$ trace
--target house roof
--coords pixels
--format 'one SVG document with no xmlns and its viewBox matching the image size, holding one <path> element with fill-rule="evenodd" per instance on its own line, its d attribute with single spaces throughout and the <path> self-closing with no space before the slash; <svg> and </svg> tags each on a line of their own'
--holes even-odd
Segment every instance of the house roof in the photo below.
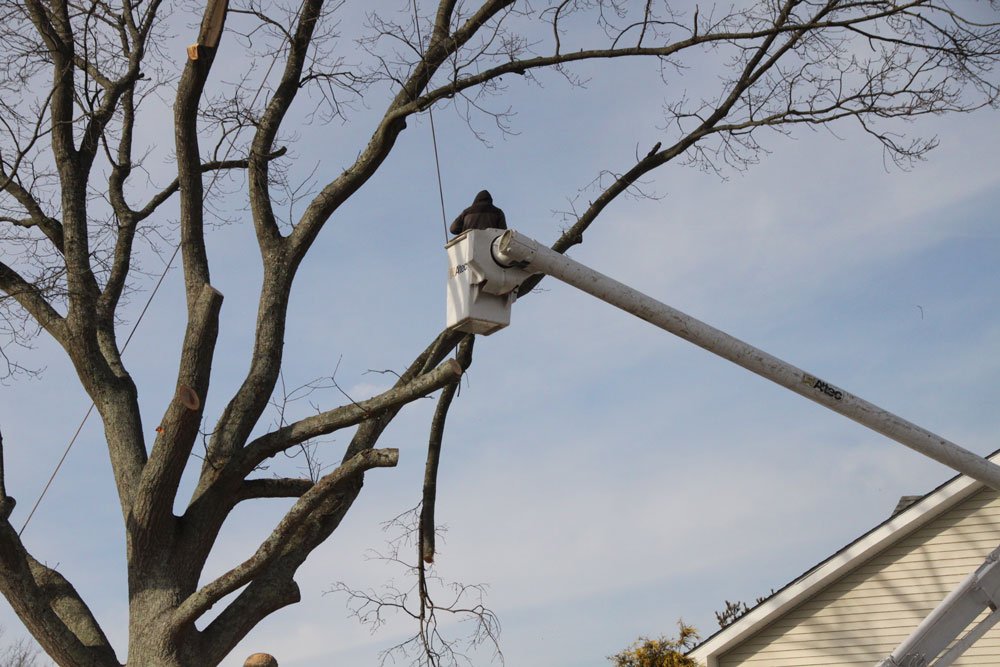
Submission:
<svg viewBox="0 0 1000 667">
<path fill-rule="evenodd" d="M 763 600 L 734 622 L 707 638 L 686 655 L 711 667 L 717 667 L 718 656 L 737 645 L 793 607 L 882 551 L 931 521 L 985 487 L 984 484 L 964 475 L 957 475 L 900 510 L 899 506 L 888 519 L 862 535 Z M 1000 456 L 1000 449 L 987 456 L 994 463 Z"/>
</svg>

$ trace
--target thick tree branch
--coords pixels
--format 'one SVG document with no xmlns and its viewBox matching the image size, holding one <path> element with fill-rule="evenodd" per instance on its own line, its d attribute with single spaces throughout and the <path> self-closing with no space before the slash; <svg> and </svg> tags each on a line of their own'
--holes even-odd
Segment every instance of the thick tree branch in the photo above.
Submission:
<svg viewBox="0 0 1000 667">
<path fill-rule="evenodd" d="M 188 309 L 192 310 L 202 288 L 210 279 L 204 236 L 204 193 L 198 135 L 198 109 L 201 96 L 216 55 L 216 48 L 199 48 L 198 58 L 194 60 L 188 59 L 179 82 L 174 107 L 175 146 L 180 196 L 181 242 Z M 210 0 L 206 6 L 201 25 L 201 34 L 205 34 L 210 28 L 220 4 L 227 0 Z M 224 25 L 225 10 L 221 19 Z"/>
<path fill-rule="evenodd" d="M 192 536 L 192 541 L 183 548 L 190 553 L 191 562 L 200 567 L 208 556 L 209 549 L 235 501 L 233 494 L 238 492 L 256 462 L 262 460 L 259 447 L 255 452 L 243 449 L 243 456 L 238 460 L 223 459 L 210 448 L 198 485 L 183 519 L 188 527 L 187 534 Z M 440 333 L 424 351 L 416 357 L 390 391 L 416 387 L 414 381 L 431 373 L 467 334 L 447 330 Z M 343 458 L 344 463 L 360 452 L 373 448 L 382 431 L 410 399 L 397 405 L 376 410 L 374 405 L 360 404 L 372 415 L 361 423 Z M 322 516 L 327 536 L 332 532 L 349 509 L 361 487 L 351 485 L 340 494 L 338 501 L 329 505 L 329 513 Z M 325 537 L 318 535 L 311 537 L 312 544 L 319 544 Z M 305 551 L 297 557 L 300 563 L 309 553 Z"/>
<path fill-rule="evenodd" d="M 450 33 L 451 24 L 456 2 L 456 0 L 441 0 L 435 18 L 433 31 L 430 42 L 433 44 L 448 37 Z"/>
<path fill-rule="evenodd" d="M 247 480 L 241 485 L 236 498 L 236 502 L 240 502 L 253 499 L 274 498 L 296 498 L 300 497 L 312 488 L 315 484 L 314 480 L 303 478 L 257 478 Z"/>
<path fill-rule="evenodd" d="M 57 29 L 44 4 L 38 0 L 26 0 L 24 4 L 27 8 L 32 22 L 46 46 L 53 51 L 65 52 L 68 46 L 65 41 L 65 36 L 63 32 Z M 62 3 L 62 11 L 66 10 L 65 3 Z"/>
<path fill-rule="evenodd" d="M 205 284 L 193 308 L 185 335 L 177 377 L 177 391 L 163 417 L 147 464 L 143 470 L 133 507 L 131 524 L 135 530 L 151 539 L 164 529 L 164 522 L 173 519 L 172 510 L 179 482 L 198 434 L 205 401 L 208 391 L 212 364 L 218 332 L 218 322 L 223 296 L 210 285 Z M 147 553 L 151 557 L 156 557 L 156 553 Z"/>
<path fill-rule="evenodd" d="M 114 315 L 121 297 L 132 263 L 132 250 L 138 223 L 138 219 L 128 205 L 124 193 L 124 185 L 132 170 L 132 146 L 135 116 L 134 86 L 130 86 L 121 97 L 121 106 L 123 115 L 121 135 L 118 150 L 118 161 L 114 163 L 109 179 L 109 198 L 118 222 L 118 232 L 113 254 L 111 270 L 99 302 L 105 324 L 113 321 Z"/>
<path fill-rule="evenodd" d="M 298 565 L 302 563 L 297 559 L 291 559 L 281 567 L 271 567 L 268 576 L 255 579 L 205 628 L 200 637 L 201 649 L 197 655 L 208 664 L 218 664 L 261 621 L 278 610 L 300 601 L 301 593 L 293 577 Z"/>
<path fill-rule="evenodd" d="M 50 656 L 62 667 L 121 667 L 113 649 L 90 611 L 71 584 L 58 572 L 40 563 L 28 554 L 15 530 L 5 518 L 0 523 L 0 589 L 27 628 Z"/>
<path fill-rule="evenodd" d="M 305 210 L 301 219 L 288 238 L 292 258 L 297 262 L 301 261 L 323 226 L 337 208 L 358 190 L 376 171 L 389 154 L 398 136 L 406 126 L 407 113 L 399 110 L 391 110 L 386 113 L 359 157 L 333 181 L 323 188 L 309 204 Z"/>
<path fill-rule="evenodd" d="M 444 388 L 439 398 L 432 420 L 430 430 L 418 532 L 419 538 L 421 560 L 426 563 L 432 563 L 435 555 L 435 511 L 438 469 L 446 419 L 450 406 L 459 387 L 459 379 Z M 471 367 L 474 341 L 474 336 L 470 334 L 459 344 L 456 360 L 464 371 Z"/>
<path fill-rule="evenodd" d="M 280 80 L 262 116 L 258 122 L 250 153 L 249 176 L 249 196 L 255 227 L 262 250 L 278 242 L 280 234 L 274 214 L 269 188 L 270 181 L 268 156 L 271 152 L 280 127 L 299 90 L 303 69 L 317 23 L 322 12 L 324 0 L 303 0 L 298 13 L 298 22 L 288 45 L 288 54 Z"/>
<path fill-rule="evenodd" d="M 361 489 L 360 476 L 352 483 L 348 483 L 321 503 L 312 514 L 312 519 L 303 525 L 298 533 L 286 541 L 285 548 L 219 616 L 201 633 L 206 655 L 210 653 L 223 655 L 242 638 L 257 621 L 273 610 L 298 601 L 298 590 L 291 577 L 309 553 L 332 533 L 349 510 Z M 444 331 L 420 354 L 416 357 L 394 386 L 400 388 L 427 374 L 468 335 L 458 332 Z M 398 412 L 401 405 L 381 411 L 361 424 L 344 457 L 344 463 L 352 461 L 356 456 L 372 449 L 384 428 Z"/>
<path fill-rule="evenodd" d="M 296 531 L 288 535 L 280 551 L 241 593 L 219 615 L 202 633 L 203 654 L 208 659 L 221 659 L 242 639 L 256 623 L 275 610 L 299 600 L 298 588 L 293 579 L 294 574 L 309 554 L 336 530 L 350 504 L 357 495 L 363 484 L 362 474 L 357 474 L 343 484 L 341 489 L 325 498 L 313 511 L 308 521 L 302 522 Z"/>
<path fill-rule="evenodd" d="M 444 330 L 414 359 L 395 384 L 393 389 L 400 388 L 412 382 L 418 376 L 426 373 L 448 355 L 464 339 L 467 334 L 460 332 Z M 383 431 L 399 411 L 398 407 L 381 412 L 361 423 L 345 453 L 344 460 L 348 459 L 357 453 L 374 446 Z"/>
<path fill-rule="evenodd" d="M 16 503 L 6 492 L 3 464 L 3 438 L 0 432 L 0 589 L 18 615 L 49 655 L 63 665 L 82 665 L 106 667 L 119 665 L 111 647 L 96 621 L 73 587 L 58 572 L 39 563 L 27 551 L 8 519 Z"/>
<path fill-rule="evenodd" d="M 432 40 L 426 51 L 392 101 L 367 145 L 355 161 L 334 180 L 326 185 L 312 200 L 289 238 L 293 262 L 298 262 L 307 251 L 323 226 L 337 208 L 367 182 L 388 156 L 398 136 L 406 126 L 406 118 L 421 109 L 414 102 L 443 63 L 471 39 L 481 27 L 505 8 L 513 4 L 513 0 L 487 0 L 466 22 L 462 27 L 449 37 Z M 446 3 L 442 8 L 447 16 L 450 12 Z"/>
<path fill-rule="evenodd" d="M 65 348 L 68 344 L 68 331 L 66 322 L 63 318 L 51 305 L 40 291 L 5 263 L 0 262 L 0 290 L 16 301 L 23 308 L 57 341 Z"/>
<path fill-rule="evenodd" d="M 270 258 L 265 261 L 250 368 L 245 379 L 220 416 L 211 439 L 194 498 L 199 497 L 211 485 L 234 455 L 243 448 L 249 436 L 267 405 L 276 383 L 281 367 L 288 303 L 294 267 L 289 267 L 284 258 L 283 244 L 269 250 Z"/>
<path fill-rule="evenodd" d="M 249 375 L 220 418 L 186 516 L 199 525 L 202 532 L 215 535 L 226 515 L 220 510 L 224 498 L 215 494 L 224 494 L 267 458 L 304 440 L 358 423 L 372 415 L 384 415 L 390 420 L 403 405 L 446 384 L 454 367 L 446 365 L 431 373 L 435 365 L 445 357 L 463 335 L 445 332 L 424 352 L 389 392 L 355 405 L 345 406 L 312 418 L 308 425 L 311 431 L 292 431 L 293 425 L 259 438 L 242 449 L 238 461 L 231 458 L 239 450 L 266 404 L 266 400 L 273 388 L 281 360 L 281 337 L 283 330 L 286 299 L 282 300 L 279 291 L 281 284 L 276 280 L 268 280 L 265 274 L 253 361 Z M 345 459 L 370 446 L 352 449 Z M 295 432 L 301 439 L 287 440 Z M 416 383 L 418 372 L 426 376 Z"/>
<path fill-rule="evenodd" d="M 88 169 L 82 167 L 79 154 L 74 145 L 75 55 L 73 32 L 68 6 L 64 3 L 54 3 L 50 10 L 37 0 L 29 0 L 26 4 L 33 23 L 49 49 L 53 76 L 50 110 L 50 132 L 53 154 L 60 177 L 63 233 L 63 253 L 66 259 L 67 279 L 69 291 L 69 311 L 67 320 L 77 331 L 86 350 L 85 356 L 94 358 L 97 353 L 97 346 L 95 325 L 98 288 L 90 263 L 90 250 L 86 201 L 86 192 Z"/>
<path fill-rule="evenodd" d="M 399 449 L 376 450 L 372 449 L 358 454 L 321 479 L 297 501 L 270 535 L 250 558 L 217 579 L 205 586 L 182 603 L 175 612 L 172 622 L 176 627 L 182 627 L 195 621 L 223 597 L 249 583 L 277 557 L 287 545 L 289 537 L 297 531 L 303 523 L 312 519 L 313 512 L 332 495 L 337 493 L 343 485 L 353 480 L 366 470 L 377 467 L 393 467 L 398 463 Z"/>
<path fill-rule="evenodd" d="M 313 520 L 306 524 L 311 528 L 287 543 L 285 553 L 268 568 L 269 574 L 262 574 L 202 633 L 206 646 L 215 648 L 235 645 L 252 626 L 245 625 L 247 616 L 254 619 L 266 609 L 276 608 L 298 601 L 283 594 L 290 593 L 294 585 L 291 578 L 298 566 L 314 548 L 324 541 L 336 528 L 349 510 L 361 489 L 360 476 L 355 483 L 347 484 L 333 497 L 326 499 L 313 513 Z M 426 375 L 468 335 L 445 330 L 410 364 L 394 386 L 400 388 L 412 383 L 416 378 Z M 363 422 L 352 440 L 344 457 L 345 464 L 361 453 L 372 450 L 383 430 L 398 412 L 401 406 L 385 409 Z"/>
<path fill-rule="evenodd" d="M 271 456 L 315 437 L 327 434 L 339 429 L 355 425 L 381 412 L 404 405 L 458 380 L 463 372 L 461 365 L 453 360 L 448 360 L 432 371 L 424 374 L 405 384 L 396 386 L 370 399 L 343 406 L 314 415 L 257 438 L 246 447 L 242 457 L 242 469 L 248 472 Z"/>
</svg>

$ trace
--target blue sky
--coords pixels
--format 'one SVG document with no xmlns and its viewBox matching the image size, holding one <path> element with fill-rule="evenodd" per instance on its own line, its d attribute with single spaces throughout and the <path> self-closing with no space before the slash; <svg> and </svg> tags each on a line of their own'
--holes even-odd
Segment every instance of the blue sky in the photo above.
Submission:
<svg viewBox="0 0 1000 667">
<path fill-rule="evenodd" d="M 515 305 L 511 328 L 477 341 L 476 358 L 448 419 L 436 515 L 449 528 L 437 564 L 445 579 L 491 584 L 487 602 L 503 621 L 501 645 L 509 665 L 595 666 L 638 636 L 670 632 L 680 616 L 709 636 L 725 600 L 751 600 L 779 587 L 886 517 L 900 495 L 926 492 L 953 474 L 944 467 L 573 289 L 546 279 L 540 292 Z M 971 449 L 983 454 L 1000 447 L 1000 157 L 996 112 L 920 119 L 905 131 L 940 137 L 941 146 L 909 172 L 885 168 L 879 146 L 852 126 L 768 138 L 760 165 L 721 177 L 670 164 L 648 179 L 658 200 L 620 200 L 608 209 L 571 256 Z M 285 377 L 290 387 L 330 373 L 357 400 L 385 388 L 390 380 L 366 370 L 402 369 L 444 325 L 445 255 L 427 118 L 406 129 L 386 165 L 325 229 L 298 277 L 291 310 Z M 483 127 L 492 146 L 486 146 L 448 109 L 435 113 L 449 222 L 483 186 L 490 189 L 512 228 L 549 243 L 564 225 L 557 212 L 603 169 L 621 169 L 659 140 L 660 105 L 670 96 L 650 67 L 619 64 L 591 68 L 586 88 L 571 88 L 554 76 L 535 87 L 515 80 L 501 102 L 517 111 L 510 137 Z M 380 442 L 402 450 L 399 468 L 369 473 L 363 494 L 337 533 L 299 571 L 303 602 L 271 616 L 223 664 L 233 667 L 254 650 L 270 651 L 287 667 L 375 663 L 378 651 L 414 629 L 404 622 L 391 623 L 374 636 L 348 616 L 343 596 L 323 595 L 335 581 L 370 587 L 403 574 L 364 555 L 386 541 L 379 525 L 419 501 L 431 400 L 407 407 Z M 58 566 L 89 601 L 123 657 L 127 616 L 122 531 L 99 426 L 91 421 L 25 535 L 36 558 Z M 55 347 L 43 339 L 24 360 L 47 368 L 41 378 L 0 386 L 8 491 L 20 501 L 12 521 L 19 526 L 89 403 Z M 213 283 L 225 296 L 220 346 L 206 414 L 215 416 L 246 368 L 259 268 L 252 228 L 239 220 L 211 232 Z M 152 430 L 172 391 L 184 304 L 177 271 L 171 273 L 126 356 L 143 394 L 144 423 Z M 354 157 L 385 99 L 375 95 L 348 125 L 301 126 L 295 151 L 302 169 L 329 175 Z M 205 572 L 212 577 L 248 556 L 288 505 L 268 500 L 236 512 Z M 338 459 L 351 434 L 339 433 L 321 449 L 329 463 Z M 6 603 L 0 603 L 0 624 L 16 635 L 21 626 Z M 333 406 L 344 399 L 332 391 L 312 398 Z"/>
</svg>

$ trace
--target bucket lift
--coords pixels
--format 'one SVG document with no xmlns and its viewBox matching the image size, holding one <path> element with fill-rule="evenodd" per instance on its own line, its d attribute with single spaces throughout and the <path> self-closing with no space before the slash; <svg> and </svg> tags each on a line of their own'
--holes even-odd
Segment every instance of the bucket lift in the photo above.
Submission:
<svg viewBox="0 0 1000 667">
<path fill-rule="evenodd" d="M 487 335 L 508 326 L 517 286 L 529 275 L 540 273 L 556 278 L 659 327 L 901 443 L 1000 492 L 1000 467 L 980 456 L 790 364 L 548 248 L 513 230 L 472 230 L 457 237 L 447 244 L 449 265 L 447 325 L 449 329 Z M 891 655 L 875 667 L 943 667 L 948 666 L 1000 619 L 1000 546 L 946 598 Z M 992 612 L 956 643 L 959 634 L 987 608 Z"/>
<path fill-rule="evenodd" d="M 447 289 L 447 328 L 475 334 L 489 335 L 509 325 L 511 306 L 516 297 L 516 289 L 531 273 L 516 268 L 500 266 L 493 256 L 493 244 L 505 231 L 500 229 L 470 230 L 455 237 L 445 246 L 449 262 L 449 269 Z"/>
</svg>

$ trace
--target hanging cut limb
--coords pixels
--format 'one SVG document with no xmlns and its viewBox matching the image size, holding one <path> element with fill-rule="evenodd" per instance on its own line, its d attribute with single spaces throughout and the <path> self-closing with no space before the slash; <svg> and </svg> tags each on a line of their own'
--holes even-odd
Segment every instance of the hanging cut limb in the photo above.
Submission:
<svg viewBox="0 0 1000 667">
<path fill-rule="evenodd" d="M 433 563 L 435 549 L 434 511 L 436 499 L 436 484 L 438 467 L 445 423 L 448 411 L 461 380 L 460 378 L 444 388 L 440 397 L 432 420 L 429 439 L 419 526 L 419 556 L 422 563 Z M 456 358 L 464 373 L 471 364 L 474 341 L 474 336 L 470 334 L 462 340 L 458 347 Z"/>
</svg>

